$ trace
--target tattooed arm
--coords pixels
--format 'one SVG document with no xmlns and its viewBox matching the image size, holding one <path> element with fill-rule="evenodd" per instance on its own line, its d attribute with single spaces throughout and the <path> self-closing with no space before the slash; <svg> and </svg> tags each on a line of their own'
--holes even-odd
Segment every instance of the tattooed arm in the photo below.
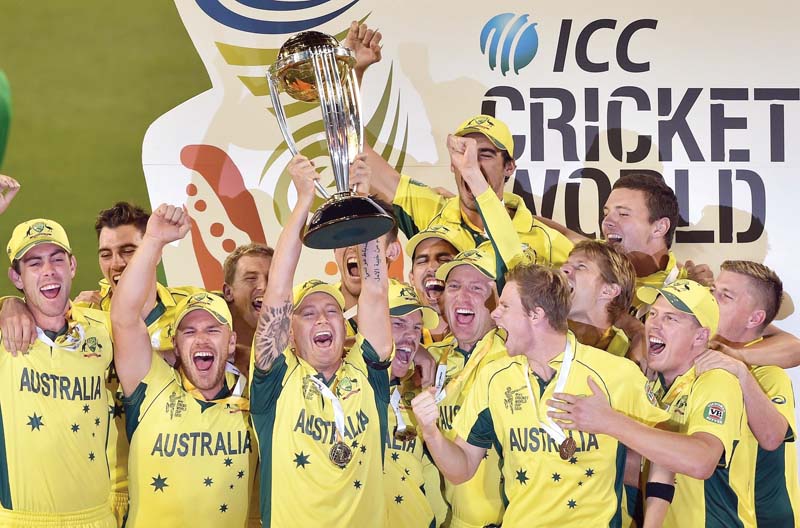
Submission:
<svg viewBox="0 0 800 528">
<path fill-rule="evenodd" d="M 385 236 L 361 245 L 358 248 L 362 278 L 362 286 L 358 301 L 358 317 L 359 331 L 374 348 L 381 360 L 387 359 L 392 352 L 393 344 L 388 304 L 388 271 L 384 248 L 386 241 Z"/>
<path fill-rule="evenodd" d="M 298 200 L 278 239 L 270 267 L 268 284 L 264 297 L 254 340 L 255 367 L 263 371 L 268 371 L 289 343 L 291 317 L 293 312 L 292 293 L 293 280 L 302 247 L 302 236 L 310 209 L 314 199 L 314 181 L 320 179 L 313 165 L 306 157 L 298 155 L 293 158 L 287 167 L 297 190 Z"/>
</svg>

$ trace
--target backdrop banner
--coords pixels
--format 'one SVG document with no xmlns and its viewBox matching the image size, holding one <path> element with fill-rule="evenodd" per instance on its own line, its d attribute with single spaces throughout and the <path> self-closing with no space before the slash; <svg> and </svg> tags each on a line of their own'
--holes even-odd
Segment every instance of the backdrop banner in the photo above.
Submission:
<svg viewBox="0 0 800 528">
<path fill-rule="evenodd" d="M 794 182 L 800 168 L 800 74 L 796 65 L 800 44 L 795 25 L 800 16 L 800 4 L 787 0 L 765 0 L 755 10 L 744 4 L 678 0 L 661 4 L 622 1 L 554 3 L 406 1 L 400 4 L 366 0 L 177 0 L 178 11 L 210 76 L 212 87 L 166 113 L 152 124 L 144 139 L 142 159 L 151 203 L 187 203 L 194 220 L 191 235 L 165 252 L 164 262 L 169 284 L 200 284 L 216 289 L 222 285 L 221 261 L 236 245 L 252 241 L 274 244 L 296 196 L 284 168 L 290 157 L 272 112 L 265 74 L 283 42 L 296 32 L 317 29 L 343 40 L 351 20 L 362 20 L 383 33 L 383 60 L 367 72 L 362 89 L 367 138 L 397 169 L 427 184 L 455 190 L 445 146 L 445 136 L 471 115 L 488 112 L 506 121 L 513 131 L 518 169 L 508 188 L 521 195 L 532 210 L 590 236 L 598 236 L 603 204 L 614 181 L 628 170 L 660 172 L 678 196 L 682 213 L 674 250 L 680 260 L 708 263 L 716 273 L 723 259 L 740 258 L 765 262 L 781 275 L 788 295 L 778 325 L 797 334 L 800 328 L 790 297 L 800 290 L 800 273 L 792 266 L 794 216 L 800 192 Z M 323 181 L 332 186 L 319 111 L 311 104 L 296 102 L 287 106 L 287 116 L 303 153 L 325 168 Z M 337 280 L 332 252 L 306 250 L 296 279 Z M 405 276 L 402 261 L 392 268 L 394 276 Z"/>
</svg>

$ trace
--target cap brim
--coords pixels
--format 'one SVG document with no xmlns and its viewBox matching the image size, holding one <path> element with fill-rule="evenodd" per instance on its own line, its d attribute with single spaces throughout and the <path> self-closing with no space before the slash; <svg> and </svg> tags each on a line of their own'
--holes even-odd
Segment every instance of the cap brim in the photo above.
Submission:
<svg viewBox="0 0 800 528">
<path fill-rule="evenodd" d="M 693 310 L 682 300 L 677 296 L 671 292 L 662 289 L 658 289 L 650 286 L 642 286 L 637 291 L 637 296 L 647 304 L 653 304 L 659 295 L 663 296 L 673 307 L 684 313 L 697 317 Z"/>
<path fill-rule="evenodd" d="M 344 310 L 344 298 L 338 290 L 332 286 L 328 285 L 320 285 L 311 288 L 303 293 L 294 305 L 294 308 L 298 308 L 309 295 L 319 292 L 324 293 L 332 297 L 337 303 L 342 310 Z"/>
<path fill-rule="evenodd" d="M 31 242 L 22 248 L 18 250 L 15 254 L 11 259 L 12 262 L 21 259 L 29 250 L 38 245 L 48 243 L 55 245 L 61 248 L 69 254 L 72 253 L 70 248 L 62 243 L 56 240 L 44 239 L 40 239 Z"/>
<path fill-rule="evenodd" d="M 477 133 L 481 134 L 487 138 L 494 146 L 501 150 L 508 151 L 508 147 L 504 145 L 491 135 L 486 133 L 486 131 L 471 127 L 467 127 L 456 132 L 455 135 L 461 137 L 465 135 L 473 133 Z"/>
<path fill-rule="evenodd" d="M 201 310 L 206 312 L 210 314 L 215 320 L 221 324 L 225 325 L 232 329 L 232 322 L 227 320 L 221 315 L 205 306 L 196 305 L 188 308 L 181 312 L 175 322 L 175 328 L 177 329 L 184 318 L 190 313 L 194 311 Z"/>
<path fill-rule="evenodd" d="M 427 306 L 411 304 L 407 304 L 394 307 L 389 310 L 391 317 L 402 317 L 419 310 L 422 315 L 424 328 L 428 329 L 432 329 L 437 327 L 439 323 L 439 316 L 434 310 Z"/>
<path fill-rule="evenodd" d="M 491 280 L 495 280 L 496 278 L 494 274 L 472 262 L 461 261 L 453 260 L 455 261 L 448 262 L 439 267 L 436 272 L 436 278 L 446 282 L 446 278 L 453 269 L 461 265 L 469 265 Z"/>
</svg>

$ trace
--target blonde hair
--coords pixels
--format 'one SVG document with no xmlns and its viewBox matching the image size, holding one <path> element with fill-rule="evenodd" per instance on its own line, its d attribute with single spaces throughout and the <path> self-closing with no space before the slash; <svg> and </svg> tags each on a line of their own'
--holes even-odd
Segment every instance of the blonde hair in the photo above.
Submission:
<svg viewBox="0 0 800 528">
<path fill-rule="evenodd" d="M 596 240 L 583 240 L 575 245 L 570 254 L 582 253 L 598 265 L 602 281 L 608 284 L 615 284 L 619 286 L 621 292 L 609 302 L 607 309 L 612 322 L 622 313 L 627 312 L 633 299 L 636 277 L 635 269 L 627 256 L 613 245 Z"/>
</svg>

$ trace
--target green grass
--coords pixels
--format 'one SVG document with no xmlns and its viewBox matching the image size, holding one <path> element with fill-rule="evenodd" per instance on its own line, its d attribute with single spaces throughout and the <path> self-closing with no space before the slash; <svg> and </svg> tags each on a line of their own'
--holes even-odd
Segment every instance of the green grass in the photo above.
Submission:
<svg viewBox="0 0 800 528">
<path fill-rule="evenodd" d="M 99 277 L 96 255 L 97 243 L 93 227 L 96 213 L 119 200 L 128 200 L 149 208 L 141 161 L 142 138 L 149 124 L 171 108 L 210 87 L 209 79 L 172 2 L 161 0 L 138 0 L 134 2 L 83 0 L 79 2 L 0 0 L 0 70 L 4 70 L 10 84 L 13 102 L 11 128 L 1 171 L 19 180 L 23 187 L 2 220 L 1 242 L 3 249 L 14 226 L 24 219 L 43 216 L 58 221 L 67 229 L 79 266 L 72 293 L 94 288 Z M 0 280 L 0 294 L 16 292 L 8 279 Z"/>
</svg>

